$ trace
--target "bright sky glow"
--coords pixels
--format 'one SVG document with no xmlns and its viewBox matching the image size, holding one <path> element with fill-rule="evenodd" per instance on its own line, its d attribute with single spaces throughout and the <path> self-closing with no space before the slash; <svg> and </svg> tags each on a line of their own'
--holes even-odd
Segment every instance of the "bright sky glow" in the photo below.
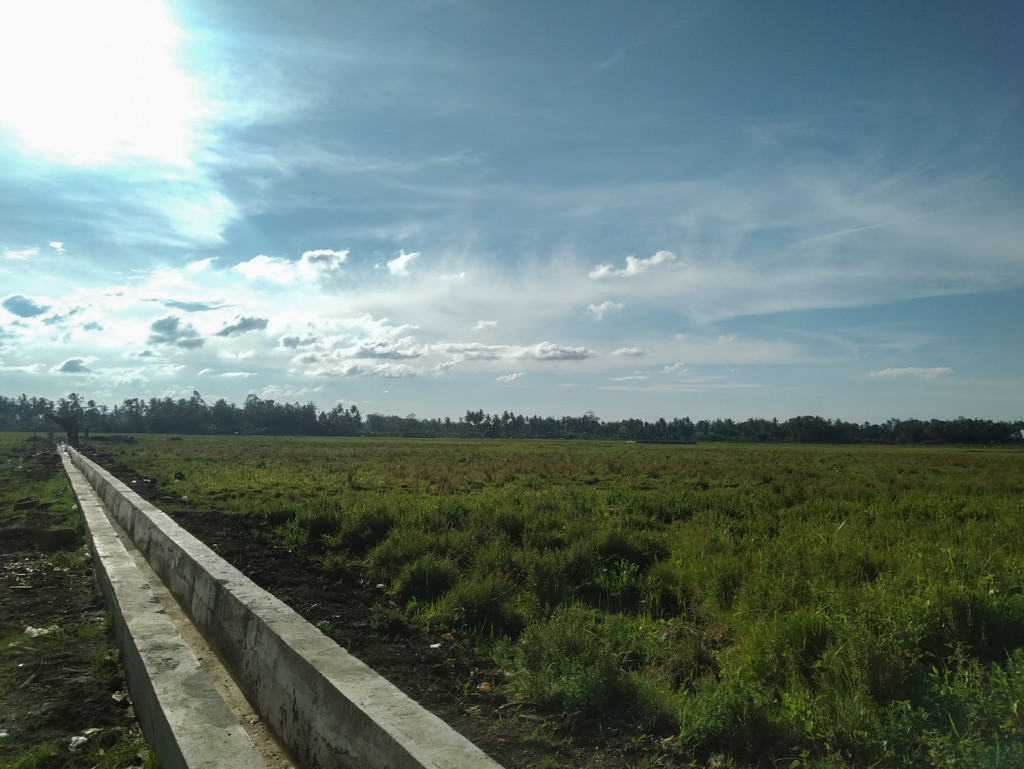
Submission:
<svg viewBox="0 0 1024 769">
<path fill-rule="evenodd" d="M 73 391 L 111 406 L 131 397 L 269 398 L 331 406 L 340 401 L 370 412 L 456 417 L 470 410 L 550 415 L 594 413 L 603 418 L 820 416 L 878 421 L 891 417 L 1020 419 L 1024 364 L 1024 5 L 951 1 L 928 6 L 882 2 L 778 3 L 491 0 L 204 3 L 197 0 L 39 0 L 0 6 L 0 175 L 0 393 L 62 397 Z"/>
<path fill-rule="evenodd" d="M 0 122 L 31 148 L 47 154 L 52 160 L 77 165 L 112 163 L 126 156 L 140 156 L 179 165 L 188 162 L 190 120 L 194 118 L 188 78 L 174 66 L 174 48 L 180 35 L 158 0 L 34 0 L 0 4 L 0 66 L 6 74 L 0 82 Z"/>
</svg>

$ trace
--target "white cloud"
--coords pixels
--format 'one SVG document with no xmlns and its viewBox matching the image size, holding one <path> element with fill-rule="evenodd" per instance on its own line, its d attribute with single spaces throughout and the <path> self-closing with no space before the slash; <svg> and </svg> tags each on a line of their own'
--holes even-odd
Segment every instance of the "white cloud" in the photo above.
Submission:
<svg viewBox="0 0 1024 769">
<path fill-rule="evenodd" d="M 616 269 L 610 264 L 605 263 L 596 266 L 589 272 L 589 278 L 598 279 L 609 277 L 630 277 L 641 274 L 658 265 L 670 263 L 676 260 L 675 254 L 667 250 L 662 250 L 647 258 L 638 258 L 632 255 L 626 257 L 626 266 L 621 269 Z"/>
<path fill-rule="evenodd" d="M 217 259 L 217 257 L 210 257 L 190 262 L 184 268 L 186 273 L 195 274 L 206 272 Z"/>
<path fill-rule="evenodd" d="M 312 368 L 306 371 L 307 375 L 317 377 L 336 377 L 340 378 L 358 376 L 365 376 L 385 378 L 406 378 L 415 376 L 417 372 L 412 367 L 405 364 L 383 363 L 371 364 L 344 362 L 326 364 Z"/>
<path fill-rule="evenodd" d="M 599 305 L 593 304 L 588 305 L 588 309 L 597 321 L 603 320 L 606 313 L 620 311 L 626 306 L 622 303 L 606 301 Z"/>
<path fill-rule="evenodd" d="M 65 253 L 64 243 L 59 241 L 51 241 L 48 245 L 59 253 Z"/>
<path fill-rule="evenodd" d="M 870 372 L 868 376 L 875 377 L 886 377 L 890 378 L 903 377 L 909 377 L 931 379 L 951 373 L 952 369 L 948 367 L 906 367 L 902 368 L 888 368 L 878 371 Z"/>
<path fill-rule="evenodd" d="M 296 280 L 297 276 L 293 263 L 288 259 L 260 254 L 247 261 L 236 264 L 231 269 L 240 273 L 249 280 L 262 280 L 282 284 L 287 284 Z"/>
<path fill-rule="evenodd" d="M 472 327 L 472 331 L 480 331 L 497 327 L 497 320 L 478 320 L 474 326 Z"/>
<path fill-rule="evenodd" d="M 595 356 L 594 352 L 584 347 L 574 347 L 559 345 L 546 341 L 527 346 L 515 346 L 509 349 L 509 356 L 515 358 L 547 361 L 556 360 L 581 360 Z"/>
<path fill-rule="evenodd" d="M 498 376 L 495 381 L 504 383 L 513 382 L 521 378 L 524 374 L 520 372 L 511 373 L 504 375 Z"/>
<path fill-rule="evenodd" d="M 7 259 L 21 261 L 26 261 L 38 254 L 38 248 L 33 247 L 19 250 L 8 249 L 3 252 L 3 256 Z"/>
<path fill-rule="evenodd" d="M 612 356 L 636 357 L 644 355 L 645 351 L 642 347 L 632 346 L 630 347 L 624 347 L 616 349 L 612 352 Z"/>
<path fill-rule="evenodd" d="M 509 348 L 499 345 L 485 345 L 478 343 L 453 343 L 445 342 L 432 345 L 432 349 L 440 353 L 451 356 L 457 361 L 474 360 L 497 360 L 504 356 Z"/>
<path fill-rule="evenodd" d="M 678 362 L 670 365 L 666 365 L 662 370 L 661 373 L 667 375 L 688 373 L 689 370 L 684 363 Z"/>
<path fill-rule="evenodd" d="M 297 262 L 286 258 L 260 254 L 247 261 L 236 264 L 231 269 L 240 273 L 250 281 L 262 280 L 283 285 L 289 285 L 301 280 L 309 280 L 324 277 L 338 270 L 346 260 L 349 252 L 345 250 L 339 251 L 327 249 L 305 251 Z"/>
<path fill-rule="evenodd" d="M 350 353 L 353 357 L 362 358 L 391 359 L 405 359 L 422 357 L 426 353 L 426 348 L 419 346 L 413 337 L 409 336 L 396 340 L 381 340 L 365 341 L 356 346 Z"/>
<path fill-rule="evenodd" d="M 412 252 L 408 253 L 403 250 L 394 259 L 387 261 L 387 268 L 392 275 L 396 275 L 403 276 L 408 274 L 408 269 L 411 264 L 420 254 L 419 252 Z"/>
</svg>

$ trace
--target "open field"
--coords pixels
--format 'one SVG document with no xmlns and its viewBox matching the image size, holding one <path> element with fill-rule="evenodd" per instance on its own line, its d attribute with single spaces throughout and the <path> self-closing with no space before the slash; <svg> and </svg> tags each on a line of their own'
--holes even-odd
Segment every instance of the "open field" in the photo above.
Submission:
<svg viewBox="0 0 1024 769">
<path fill-rule="evenodd" d="M 466 656 L 487 655 L 499 671 L 485 687 L 508 701 L 563 714 L 561 735 L 606 731 L 658 746 L 650 761 L 706 764 L 709 760 L 768 766 L 1020 766 L 1024 759 L 1024 497 L 1024 453 L 1007 449 L 715 445 L 676 446 L 609 443 L 173 437 L 144 435 L 135 446 L 92 444 L 167 493 L 158 503 L 170 513 L 242 516 L 247 527 L 270 534 L 286 553 L 305 554 L 321 579 L 384 585 L 375 618 L 380 623 L 405 623 L 451 641 Z"/>
</svg>

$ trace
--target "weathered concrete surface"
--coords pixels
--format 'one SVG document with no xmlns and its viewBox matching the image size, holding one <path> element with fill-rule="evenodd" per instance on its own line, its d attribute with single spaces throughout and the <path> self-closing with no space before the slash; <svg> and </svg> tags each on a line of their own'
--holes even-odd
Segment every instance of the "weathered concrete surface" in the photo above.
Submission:
<svg viewBox="0 0 1024 769">
<path fill-rule="evenodd" d="M 166 769 L 219 769 L 226 766 L 265 769 L 266 765 L 193 653 L 184 641 L 119 539 L 94 491 L 66 454 L 62 453 L 62 461 L 82 513 L 100 587 L 112 616 L 115 636 L 122 654 L 128 685 L 142 730 Z"/>
<path fill-rule="evenodd" d="M 255 709 L 291 750 L 304 769 L 361 769 L 374 766 L 395 769 L 501 769 L 486 754 L 317 630 L 282 602 L 256 585 L 163 513 L 93 462 L 70 448 L 68 453 L 152 567 L 218 653 Z"/>
</svg>

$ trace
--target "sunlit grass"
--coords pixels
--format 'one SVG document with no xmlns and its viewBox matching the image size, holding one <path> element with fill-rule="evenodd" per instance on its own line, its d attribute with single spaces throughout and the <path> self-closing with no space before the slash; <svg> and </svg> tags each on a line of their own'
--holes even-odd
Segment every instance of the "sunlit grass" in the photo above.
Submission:
<svg viewBox="0 0 1024 769">
<path fill-rule="evenodd" d="M 190 438 L 179 441 L 144 435 L 137 446 L 116 448 L 128 465 L 189 497 L 173 504 L 245 515 L 274 530 L 291 549 L 325 544 L 327 562 L 350 564 L 387 587 L 412 621 L 448 630 L 493 653 L 509 673 L 508 694 L 562 709 L 625 719 L 641 730 L 675 733 L 682 748 L 694 755 L 827 766 L 1011 766 L 1022 757 L 1024 674 L 1024 454 L 1008 449 L 704 445 L 672 446 L 556 442 L 335 439 Z"/>
</svg>

